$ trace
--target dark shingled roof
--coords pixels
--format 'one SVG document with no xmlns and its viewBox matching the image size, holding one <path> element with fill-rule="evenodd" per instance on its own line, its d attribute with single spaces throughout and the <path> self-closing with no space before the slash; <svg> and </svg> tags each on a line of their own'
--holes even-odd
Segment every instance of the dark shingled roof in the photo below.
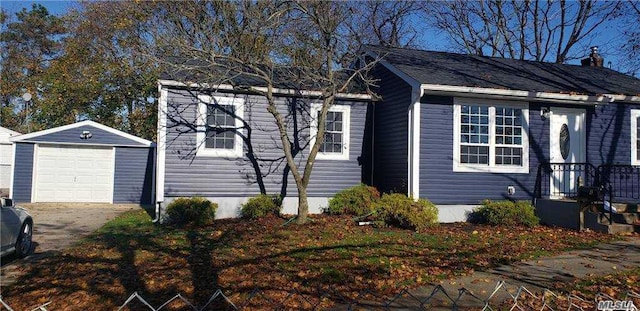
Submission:
<svg viewBox="0 0 640 311">
<path fill-rule="evenodd" d="M 230 70 L 214 65 L 202 60 L 181 58 L 177 57 L 168 57 L 164 69 L 160 75 L 160 79 L 165 80 L 171 80 L 186 83 L 210 83 L 214 85 L 219 84 L 231 84 L 237 87 L 266 87 L 265 81 L 256 77 L 243 73 L 252 71 L 248 68 L 239 68 L 239 65 Z M 302 69 L 298 68 L 283 66 L 274 66 L 271 73 L 274 85 L 277 88 L 295 90 L 313 91 L 322 89 L 322 82 L 309 79 Z M 349 93 L 353 93 L 366 94 L 366 88 L 360 80 L 356 79 L 350 83 Z M 335 73 L 337 78 L 337 83 L 341 83 L 347 80 L 350 73 L 342 71 Z M 263 69 L 268 73 L 271 69 L 265 66 Z"/>
<path fill-rule="evenodd" d="M 253 76 L 239 72 L 240 68 L 234 67 L 234 71 L 228 70 L 220 66 L 214 65 L 204 60 L 175 57 L 168 57 L 164 69 L 160 75 L 160 79 L 177 81 L 181 82 L 198 83 L 231 84 L 238 86 L 247 86 L 262 87 L 266 86 L 265 81 Z M 275 72 L 273 72 L 273 79 L 276 87 L 285 88 L 293 88 L 292 83 L 286 79 L 291 76 L 289 68 L 275 68 Z M 268 71 L 266 67 L 263 70 Z M 249 70 L 245 68 L 249 73 Z M 218 61 L 223 62 L 223 60 Z"/>
<path fill-rule="evenodd" d="M 382 57 L 387 62 L 422 84 L 430 84 L 488 88 L 555 93 L 590 95 L 599 95 L 606 94 L 636 96 L 640 95 L 640 80 L 607 68 L 529 61 L 461 54 L 376 46 L 367 46 L 366 49 Z"/>
</svg>

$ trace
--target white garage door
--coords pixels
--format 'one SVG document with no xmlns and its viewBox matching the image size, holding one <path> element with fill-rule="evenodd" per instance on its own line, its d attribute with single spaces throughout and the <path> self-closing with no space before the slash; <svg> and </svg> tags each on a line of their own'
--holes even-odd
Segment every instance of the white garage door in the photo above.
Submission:
<svg viewBox="0 0 640 311">
<path fill-rule="evenodd" d="M 36 153 L 36 163 L 34 169 L 35 184 L 34 195 L 34 202 L 104 202 L 109 203 L 113 200 L 114 149 L 110 147 L 86 147 L 51 145 L 38 145 Z"/>
</svg>

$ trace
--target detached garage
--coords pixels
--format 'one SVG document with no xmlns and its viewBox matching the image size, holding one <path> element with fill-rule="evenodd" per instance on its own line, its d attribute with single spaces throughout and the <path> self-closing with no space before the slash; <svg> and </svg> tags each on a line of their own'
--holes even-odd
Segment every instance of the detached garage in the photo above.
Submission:
<svg viewBox="0 0 640 311">
<path fill-rule="evenodd" d="M 154 144 L 150 141 L 117 130 L 92 121 L 83 121 L 77 123 L 15 137 L 10 140 L 16 144 L 12 180 L 11 197 L 18 202 L 69 202 L 128 203 L 149 204 L 153 202 Z"/>
</svg>

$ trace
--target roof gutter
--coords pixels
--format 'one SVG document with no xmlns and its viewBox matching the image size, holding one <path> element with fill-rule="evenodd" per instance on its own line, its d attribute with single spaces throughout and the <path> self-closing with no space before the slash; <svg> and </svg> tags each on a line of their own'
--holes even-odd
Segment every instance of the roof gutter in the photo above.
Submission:
<svg viewBox="0 0 640 311">
<path fill-rule="evenodd" d="M 192 88 L 202 88 L 229 91 L 238 90 L 229 84 L 223 84 L 193 83 L 185 83 L 177 81 L 160 79 L 158 82 L 161 86 L 185 87 Z M 319 91 L 313 91 L 289 89 L 277 88 L 273 88 L 273 93 L 284 95 L 316 97 L 320 97 L 324 94 Z M 337 96 L 342 99 L 361 100 L 373 100 L 372 96 L 368 94 L 346 93 L 338 93 Z M 266 93 L 269 89 L 266 87 L 251 87 L 252 90 L 259 92 Z"/>
<path fill-rule="evenodd" d="M 540 92 L 502 89 L 475 87 L 458 86 L 431 84 L 421 84 L 421 88 L 425 94 L 440 95 L 455 95 L 469 97 L 521 100 L 582 105 L 594 105 L 611 103 L 615 101 L 635 102 L 640 103 L 640 96 L 632 96 L 608 94 L 604 94 L 595 96 L 591 95 L 564 94 L 560 93 Z"/>
</svg>

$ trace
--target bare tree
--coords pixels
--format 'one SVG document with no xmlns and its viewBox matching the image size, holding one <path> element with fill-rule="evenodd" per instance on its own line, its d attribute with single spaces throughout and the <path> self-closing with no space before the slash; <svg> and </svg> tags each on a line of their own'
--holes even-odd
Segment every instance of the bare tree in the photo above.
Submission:
<svg viewBox="0 0 640 311">
<path fill-rule="evenodd" d="M 359 45 L 366 44 L 370 44 L 395 47 L 401 47 L 414 46 L 418 33 L 414 23 L 411 19 L 417 16 L 421 9 L 420 3 L 415 1 L 399 1 L 375 0 L 373 1 L 355 1 L 346 3 L 350 15 L 348 25 Z"/>
<path fill-rule="evenodd" d="M 221 2 L 193 1 L 189 2 L 142 2 L 132 14 L 152 14 L 141 34 L 146 40 L 147 45 L 139 48 L 168 72 L 189 72 L 189 77 L 182 82 L 198 82 L 200 87 L 196 92 L 212 92 L 221 84 L 231 85 L 236 90 L 260 96 L 266 100 L 266 109 L 273 119 L 285 165 L 296 184 L 298 195 L 298 223 L 306 223 L 309 209 L 307 190 L 317 154 L 323 142 L 328 109 L 334 104 L 339 94 L 350 91 L 355 84 L 366 85 L 365 73 L 374 64 L 360 62 L 358 66 L 346 66 L 355 62 L 350 28 L 346 24 L 349 20 L 349 12 L 344 3 L 319 1 Z M 320 103 L 321 108 L 317 116 L 307 116 L 317 127 L 317 139 L 311 145 L 309 137 L 301 137 L 298 122 L 290 122 L 310 100 L 309 91 L 313 91 L 313 101 Z M 300 100 L 283 106 L 276 93 L 276 88 L 291 89 Z"/>
<path fill-rule="evenodd" d="M 487 0 L 475 1 L 455 0 L 453 1 L 431 1 L 425 4 L 424 9 L 431 26 L 448 34 L 453 46 L 468 53 L 512 58 L 561 63 L 584 56 L 585 47 L 592 44 L 591 40 L 610 18 L 621 8 L 620 1 L 607 1 L 585 0 L 576 1 L 514 0 Z M 579 51 L 574 50 L 579 47 Z"/>
<path fill-rule="evenodd" d="M 625 65 L 626 65 L 624 70 L 631 75 L 637 75 L 640 71 L 640 30 L 637 25 L 640 23 L 640 2 L 629 0 L 624 3 L 624 8 L 621 13 L 619 19 L 622 25 L 627 25 L 622 30 L 624 40 L 621 49 L 625 55 L 623 59 L 628 60 Z"/>
</svg>

